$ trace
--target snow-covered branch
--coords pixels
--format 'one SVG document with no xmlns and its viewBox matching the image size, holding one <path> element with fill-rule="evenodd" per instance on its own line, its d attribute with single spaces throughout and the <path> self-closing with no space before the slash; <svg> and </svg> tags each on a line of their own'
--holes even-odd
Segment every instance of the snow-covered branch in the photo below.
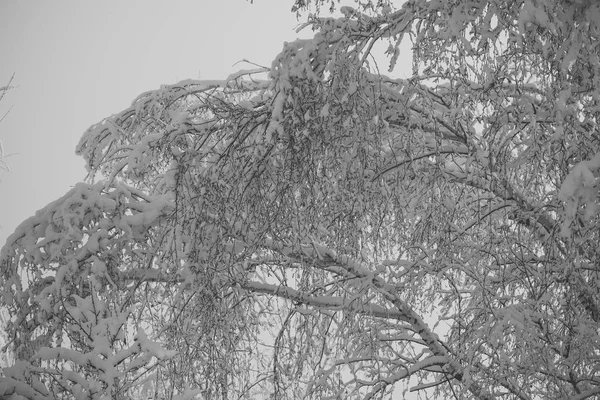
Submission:
<svg viewBox="0 0 600 400">
<path fill-rule="evenodd" d="M 317 308 L 321 308 L 336 311 L 343 311 L 374 316 L 379 318 L 392 319 L 400 321 L 405 321 L 405 317 L 398 310 L 386 309 L 379 305 L 373 304 L 366 304 L 358 297 L 354 299 L 350 298 L 343 298 L 331 296 L 313 296 L 288 287 L 249 281 L 242 285 L 243 288 L 252 292 L 271 295 L 287 299 L 297 303 Z"/>
</svg>

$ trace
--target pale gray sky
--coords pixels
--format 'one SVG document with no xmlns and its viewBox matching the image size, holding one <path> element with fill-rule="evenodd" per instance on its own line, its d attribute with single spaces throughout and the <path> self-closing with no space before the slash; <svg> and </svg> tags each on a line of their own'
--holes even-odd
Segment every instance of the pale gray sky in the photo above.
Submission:
<svg viewBox="0 0 600 400">
<path fill-rule="evenodd" d="M 82 159 L 74 155 L 75 145 L 87 127 L 103 118 L 126 108 L 137 95 L 165 84 L 189 78 L 222 79 L 234 71 L 248 66 L 232 64 L 245 58 L 267 67 L 282 48 L 284 41 L 291 41 L 300 36 L 293 30 L 299 23 L 291 11 L 292 0 L 255 0 L 253 5 L 244 0 L 113 0 L 91 1 L 71 0 L 35 1 L 1 0 L 0 9 L 0 86 L 4 86 L 14 72 L 17 87 L 7 95 L 0 106 L 0 116 L 12 105 L 12 111 L 0 125 L 0 136 L 6 153 L 15 153 L 6 159 L 12 171 L 0 174 L 0 247 L 20 222 L 67 191 L 86 174 Z"/>
</svg>

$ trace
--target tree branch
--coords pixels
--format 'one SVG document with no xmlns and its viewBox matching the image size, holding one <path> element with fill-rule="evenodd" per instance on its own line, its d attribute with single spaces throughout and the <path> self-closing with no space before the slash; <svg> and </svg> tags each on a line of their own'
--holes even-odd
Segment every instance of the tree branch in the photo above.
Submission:
<svg viewBox="0 0 600 400">
<path fill-rule="evenodd" d="M 407 322 L 403 314 L 395 310 L 389 310 L 379 305 L 371 304 L 365 304 L 353 299 L 329 296 L 311 296 L 301 291 L 296 290 L 289 287 L 262 283 L 253 281 L 250 281 L 241 285 L 243 289 L 247 290 L 254 293 L 268 294 L 318 308 L 326 308 L 334 311 L 341 310 L 351 311 L 359 314 L 372 316 L 380 318 L 397 320 Z"/>
</svg>

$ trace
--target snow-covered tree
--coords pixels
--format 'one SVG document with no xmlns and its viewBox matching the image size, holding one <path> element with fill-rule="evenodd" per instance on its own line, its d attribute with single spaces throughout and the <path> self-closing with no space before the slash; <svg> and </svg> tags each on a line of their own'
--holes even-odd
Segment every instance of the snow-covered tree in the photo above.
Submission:
<svg viewBox="0 0 600 400">
<path fill-rule="evenodd" d="M 399 6 L 389 2 L 341 8 L 341 17 L 310 16 L 314 38 L 287 43 L 270 67 L 243 71 L 223 81 L 184 81 L 142 94 L 127 109 L 89 128 L 76 149 L 88 164 L 89 178 L 21 224 L 1 252 L 2 302 L 12 312 L 8 329 L 14 362 L 0 380 L 0 395 L 31 399 L 219 398 L 290 399 L 398 398 L 407 389 L 423 397 L 457 399 L 583 399 L 600 397 L 600 270 L 598 188 L 600 172 L 600 136 L 597 123 L 600 110 L 600 3 L 590 0 L 411 0 Z M 388 61 L 392 72 L 403 40 L 413 42 L 413 74 L 408 80 L 381 75 L 370 52 L 380 43 L 389 44 Z M 325 3 L 296 0 L 296 10 Z"/>
</svg>

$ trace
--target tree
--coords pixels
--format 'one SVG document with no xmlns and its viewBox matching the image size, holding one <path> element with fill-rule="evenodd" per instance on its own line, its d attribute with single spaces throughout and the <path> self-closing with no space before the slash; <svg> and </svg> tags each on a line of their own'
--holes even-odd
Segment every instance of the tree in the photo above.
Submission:
<svg viewBox="0 0 600 400">
<path fill-rule="evenodd" d="M 598 177 L 600 173 L 600 138 L 597 125 L 600 95 L 599 4 L 586 0 L 409 1 L 394 9 L 390 3 L 341 8 L 342 17 L 309 17 L 315 38 L 287 43 L 270 68 L 243 71 L 224 81 L 185 81 L 140 95 L 127 109 L 87 129 L 77 148 L 89 168 L 89 182 L 80 184 L 21 224 L 2 251 L 2 303 L 11 310 L 10 337 L 15 360 L 0 382 L 0 393 L 34 399 L 215 398 L 389 398 L 406 383 L 422 396 L 434 398 L 583 399 L 600 396 Z M 389 42 L 390 69 L 394 68 L 402 39 L 413 43 L 413 76 L 398 80 L 379 73 L 370 53 L 377 42 Z M 308 5 L 297 0 L 296 10 Z"/>
<path fill-rule="evenodd" d="M 2 101 L 8 91 L 15 87 L 11 85 L 14 78 L 14 73 L 10 78 L 8 82 L 5 86 L 0 87 L 0 101 Z M 0 142 L 0 171 L 5 171 L 9 170 L 8 166 L 4 160 L 5 156 L 1 140 Z M 0 118 L 0 124 L 4 120 L 9 113 L 11 108 L 8 109 Z"/>
</svg>

